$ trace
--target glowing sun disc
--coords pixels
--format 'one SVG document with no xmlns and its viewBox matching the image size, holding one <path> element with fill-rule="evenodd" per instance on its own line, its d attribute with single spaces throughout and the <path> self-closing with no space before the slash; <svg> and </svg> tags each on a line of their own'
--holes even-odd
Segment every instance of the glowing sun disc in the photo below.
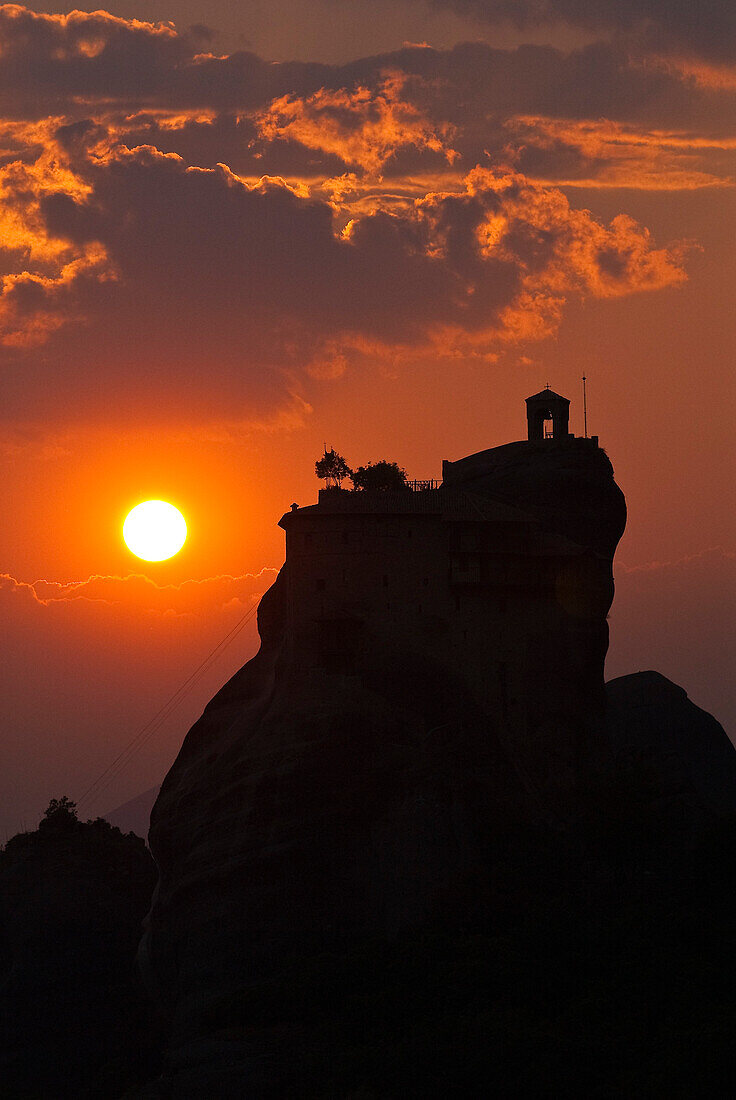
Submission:
<svg viewBox="0 0 736 1100">
<path fill-rule="evenodd" d="M 124 521 L 123 530 L 123 538 L 129 550 L 139 558 L 149 561 L 160 561 L 170 558 L 182 548 L 187 536 L 187 527 L 183 515 L 176 507 L 162 500 L 148 500 L 139 504 L 131 510 Z"/>
</svg>

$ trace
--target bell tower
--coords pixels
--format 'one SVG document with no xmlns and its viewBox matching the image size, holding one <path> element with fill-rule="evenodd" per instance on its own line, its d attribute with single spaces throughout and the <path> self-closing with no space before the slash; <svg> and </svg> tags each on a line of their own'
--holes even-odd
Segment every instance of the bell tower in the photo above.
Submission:
<svg viewBox="0 0 736 1100">
<path fill-rule="evenodd" d="M 547 439 L 557 440 L 569 438 L 569 409 L 570 401 L 551 390 L 548 383 L 545 389 L 531 396 L 526 399 L 528 431 L 528 440 L 533 441 Z"/>
</svg>

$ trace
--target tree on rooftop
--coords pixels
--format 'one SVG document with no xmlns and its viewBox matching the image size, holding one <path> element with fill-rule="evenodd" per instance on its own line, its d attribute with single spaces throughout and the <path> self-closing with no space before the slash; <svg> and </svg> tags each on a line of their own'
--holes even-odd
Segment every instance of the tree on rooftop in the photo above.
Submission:
<svg viewBox="0 0 736 1100">
<path fill-rule="evenodd" d="M 333 449 L 325 450 L 323 457 L 315 463 L 315 471 L 318 478 L 325 480 L 327 488 L 341 488 L 342 480 L 352 477 L 352 471 L 342 456 Z"/>
<path fill-rule="evenodd" d="M 381 460 L 374 463 L 369 463 L 365 466 L 358 467 L 352 475 L 352 479 L 356 490 L 376 490 L 387 491 L 404 490 L 408 489 L 406 471 L 395 462 Z"/>
</svg>

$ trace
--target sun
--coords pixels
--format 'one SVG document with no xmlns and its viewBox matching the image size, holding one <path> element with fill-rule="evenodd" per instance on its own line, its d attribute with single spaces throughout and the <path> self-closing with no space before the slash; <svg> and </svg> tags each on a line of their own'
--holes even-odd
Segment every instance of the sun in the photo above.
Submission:
<svg viewBox="0 0 736 1100">
<path fill-rule="evenodd" d="M 124 521 L 123 530 L 123 538 L 130 551 L 138 557 L 147 561 L 160 561 L 170 558 L 182 548 L 187 536 L 187 525 L 181 512 L 170 503 L 160 500 L 148 500 L 139 504 L 131 510 Z"/>
</svg>

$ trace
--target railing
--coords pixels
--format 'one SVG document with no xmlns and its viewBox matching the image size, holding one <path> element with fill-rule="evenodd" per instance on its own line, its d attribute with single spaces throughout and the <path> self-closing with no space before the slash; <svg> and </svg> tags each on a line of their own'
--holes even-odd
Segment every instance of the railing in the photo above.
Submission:
<svg viewBox="0 0 736 1100">
<path fill-rule="evenodd" d="M 407 480 L 407 487 L 413 491 L 423 491 L 437 489 L 441 484 L 441 480 L 435 479 L 426 479 L 422 480 Z"/>
<path fill-rule="evenodd" d="M 442 479 L 417 479 L 415 480 L 407 480 L 403 486 L 397 486 L 395 491 L 408 489 L 415 492 L 425 491 L 438 489 L 442 484 Z M 328 484 L 325 489 L 319 489 L 319 499 L 323 500 L 323 494 L 327 494 L 324 499 L 332 498 L 334 493 L 335 499 L 339 496 L 343 496 L 352 497 L 356 495 L 361 496 L 363 491 L 354 489 L 346 489 L 341 486 L 333 485 Z"/>
</svg>

